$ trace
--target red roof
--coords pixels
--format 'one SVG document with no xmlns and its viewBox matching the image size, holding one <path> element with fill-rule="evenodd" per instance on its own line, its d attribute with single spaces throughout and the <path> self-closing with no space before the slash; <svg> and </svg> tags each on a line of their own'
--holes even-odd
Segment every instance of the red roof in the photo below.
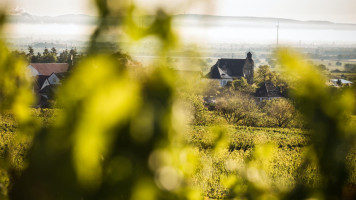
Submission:
<svg viewBox="0 0 356 200">
<path fill-rule="evenodd" d="M 60 73 L 67 72 L 68 70 L 69 65 L 66 63 L 31 63 L 30 65 L 36 69 L 40 74 L 40 75 L 44 75 L 48 76 L 52 74 L 53 73 Z"/>
</svg>

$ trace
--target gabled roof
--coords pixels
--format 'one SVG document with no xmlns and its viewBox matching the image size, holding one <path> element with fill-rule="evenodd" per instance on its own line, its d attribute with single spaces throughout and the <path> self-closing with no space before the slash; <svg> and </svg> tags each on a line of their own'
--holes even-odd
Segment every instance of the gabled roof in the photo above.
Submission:
<svg viewBox="0 0 356 200">
<path fill-rule="evenodd" d="M 223 71 L 227 73 L 227 75 L 231 76 L 232 77 L 237 77 L 244 76 L 243 71 L 244 66 L 246 61 L 246 59 L 219 59 L 218 63 L 218 67 Z"/>
<path fill-rule="evenodd" d="M 61 73 L 53 73 L 48 77 L 52 77 L 50 76 L 54 75 L 60 80 L 62 80 L 68 76 L 68 72 L 65 72 Z"/>
<path fill-rule="evenodd" d="M 49 76 L 53 73 L 63 73 L 68 71 L 68 67 L 70 66 L 66 63 L 31 63 L 30 65 L 38 71 L 40 75 L 44 75 Z"/>
<path fill-rule="evenodd" d="M 256 97 L 283 97 L 281 93 L 279 88 L 275 86 L 269 81 L 266 81 L 261 87 L 256 90 Z"/>
<path fill-rule="evenodd" d="M 212 67 L 211 67 L 210 71 L 206 76 L 206 78 L 215 79 L 221 79 L 220 73 L 218 68 L 216 64 Z"/>
<path fill-rule="evenodd" d="M 43 87 L 42 86 L 49 76 L 43 75 L 39 75 L 37 76 L 36 77 L 36 83 L 38 87 L 39 88 Z"/>
<path fill-rule="evenodd" d="M 246 60 L 247 59 L 227 59 L 223 58 L 218 60 L 216 64 L 212 67 L 211 66 L 211 70 L 206 76 L 207 78 L 216 79 L 229 79 L 239 77 L 243 77 L 244 75 L 243 70 Z"/>
</svg>

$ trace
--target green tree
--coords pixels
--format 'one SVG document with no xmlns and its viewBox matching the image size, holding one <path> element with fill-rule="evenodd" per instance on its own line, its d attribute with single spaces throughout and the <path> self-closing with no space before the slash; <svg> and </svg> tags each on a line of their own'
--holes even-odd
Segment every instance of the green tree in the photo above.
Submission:
<svg viewBox="0 0 356 200">
<path fill-rule="evenodd" d="M 258 86 L 259 85 L 264 84 L 264 82 L 269 81 L 271 81 L 275 86 L 277 81 L 277 76 L 275 72 L 271 71 L 270 66 L 266 65 L 261 65 L 257 70 L 255 79 Z"/>
<path fill-rule="evenodd" d="M 247 80 L 243 77 L 236 79 L 228 83 L 225 87 L 226 87 L 230 90 L 243 92 L 251 94 L 255 93 L 255 87 L 249 84 L 248 84 Z"/>
<path fill-rule="evenodd" d="M 26 55 L 30 56 L 34 56 L 34 50 L 31 45 L 30 47 L 29 45 L 28 50 L 28 54 Z"/>
<path fill-rule="evenodd" d="M 319 64 L 321 65 L 316 65 L 316 68 L 322 71 L 323 71 L 327 70 L 326 66 L 323 64 Z"/>
<path fill-rule="evenodd" d="M 31 47 L 33 46 L 29 46 L 28 48 L 27 59 L 30 63 L 37 63 L 38 61 L 37 56 L 36 56 L 33 48 Z"/>
<path fill-rule="evenodd" d="M 70 55 L 68 49 L 64 49 L 66 50 L 63 50 L 60 54 L 58 58 L 58 62 L 61 63 L 70 63 Z"/>
<path fill-rule="evenodd" d="M 40 52 L 38 52 L 36 56 L 34 58 L 33 63 L 42 63 L 42 56 Z"/>
<path fill-rule="evenodd" d="M 345 64 L 344 67 L 345 71 L 354 72 L 356 72 L 356 64 Z"/>
<path fill-rule="evenodd" d="M 53 48 L 52 46 L 51 51 L 50 53 L 54 56 L 56 57 L 57 55 L 57 50 L 54 46 Z"/>
<path fill-rule="evenodd" d="M 46 56 L 50 54 L 50 53 L 47 47 L 46 46 L 42 54 L 44 56 Z"/>
<path fill-rule="evenodd" d="M 259 86 L 263 85 L 266 81 L 270 81 L 274 86 L 279 87 L 280 91 L 283 95 L 286 95 L 287 89 L 288 91 L 289 86 L 287 83 L 286 77 L 282 77 L 281 75 L 276 73 L 277 72 L 272 71 L 268 65 L 262 65 L 264 66 L 260 66 L 256 73 L 256 77 L 255 79 L 258 86 Z"/>
<path fill-rule="evenodd" d="M 56 63 L 57 59 L 57 58 L 53 51 L 51 53 L 47 48 L 45 48 L 43 53 L 42 55 L 41 62 L 44 63 Z M 56 50 L 54 49 L 52 50 L 55 50 L 56 53 Z"/>
<path fill-rule="evenodd" d="M 70 67 L 74 67 L 72 66 L 75 65 L 78 58 L 78 53 L 76 48 L 72 48 L 69 53 L 69 59 L 67 63 L 68 63 Z"/>
<path fill-rule="evenodd" d="M 192 119 L 189 119 L 190 122 L 195 125 L 210 125 L 213 120 L 212 111 L 209 111 L 205 105 L 204 101 L 203 96 L 194 94 L 189 94 L 185 93 L 181 96 L 185 102 L 185 107 L 188 108 L 188 113 L 191 113 Z"/>
</svg>

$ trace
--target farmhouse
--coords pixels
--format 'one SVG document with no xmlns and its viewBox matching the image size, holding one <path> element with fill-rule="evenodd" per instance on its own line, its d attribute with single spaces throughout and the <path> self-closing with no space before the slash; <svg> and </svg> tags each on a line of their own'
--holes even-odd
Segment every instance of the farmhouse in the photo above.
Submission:
<svg viewBox="0 0 356 200">
<path fill-rule="evenodd" d="M 68 73 L 68 69 L 69 65 L 66 63 L 31 63 L 28 67 L 31 73 L 31 76 L 35 78 L 34 92 L 37 96 L 37 98 L 39 102 L 39 106 L 41 107 L 46 104 L 47 100 L 52 99 L 57 86 L 61 84 L 62 80 L 66 77 Z"/>
<path fill-rule="evenodd" d="M 206 76 L 206 78 L 218 80 L 219 81 L 221 86 L 225 86 L 228 82 L 242 77 L 246 78 L 246 79 L 249 84 L 253 84 L 254 70 L 254 62 L 252 58 L 252 54 L 249 52 L 247 55 L 246 59 L 227 59 L 225 58 L 219 59 L 215 65 L 211 67 L 210 71 Z"/>
</svg>

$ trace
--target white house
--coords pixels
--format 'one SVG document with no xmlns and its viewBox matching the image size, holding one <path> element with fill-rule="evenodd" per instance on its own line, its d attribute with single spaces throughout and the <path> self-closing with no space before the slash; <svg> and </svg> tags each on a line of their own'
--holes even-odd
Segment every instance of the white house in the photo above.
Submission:
<svg viewBox="0 0 356 200">
<path fill-rule="evenodd" d="M 69 65 L 66 63 L 31 63 L 28 67 L 32 77 L 36 78 L 35 79 L 36 84 L 33 89 L 38 96 L 39 104 L 41 104 L 51 98 L 52 95 L 56 88 L 56 86 L 61 84 L 61 80 L 65 77 L 68 71 Z"/>
</svg>

